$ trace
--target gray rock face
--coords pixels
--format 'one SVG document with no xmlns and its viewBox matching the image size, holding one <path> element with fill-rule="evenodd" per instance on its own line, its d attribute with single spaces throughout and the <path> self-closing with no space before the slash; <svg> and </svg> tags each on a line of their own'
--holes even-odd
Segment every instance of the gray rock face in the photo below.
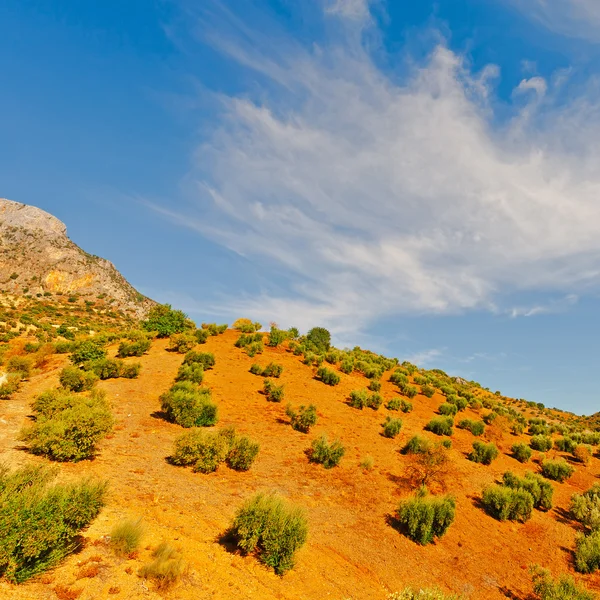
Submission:
<svg viewBox="0 0 600 600">
<path fill-rule="evenodd" d="M 38 208 L 0 198 L 0 290 L 18 296 L 26 293 L 51 298 L 58 294 L 74 295 L 95 301 L 99 298 L 112 300 L 111 306 L 133 317 L 142 318 L 155 303 L 137 292 L 117 270 L 111 262 L 85 252 L 68 238 L 66 226 L 54 216 Z"/>
</svg>

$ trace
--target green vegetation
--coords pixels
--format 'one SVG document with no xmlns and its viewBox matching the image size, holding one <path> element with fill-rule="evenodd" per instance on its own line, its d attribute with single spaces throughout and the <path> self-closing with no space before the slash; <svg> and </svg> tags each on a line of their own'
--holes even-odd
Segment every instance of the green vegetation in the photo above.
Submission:
<svg viewBox="0 0 600 600">
<path fill-rule="evenodd" d="M 217 422 L 217 414 L 218 410 L 216 404 L 212 402 L 210 389 L 200 387 L 190 381 L 183 381 L 174 384 L 169 390 L 160 396 L 161 406 L 168 420 L 187 428 L 211 426 Z"/>
<path fill-rule="evenodd" d="M 316 376 L 319 380 L 328 385 L 333 386 L 337 385 L 340 381 L 339 375 L 330 369 L 326 367 L 320 367 L 317 371 Z"/>
<path fill-rule="evenodd" d="M 437 497 L 428 495 L 427 489 L 423 487 L 417 493 L 414 498 L 402 501 L 397 510 L 397 519 L 403 532 L 412 540 L 423 545 L 433 542 L 435 538 L 442 537 L 454 520 L 456 504 L 455 499 L 450 496 Z"/>
<path fill-rule="evenodd" d="M 310 454 L 310 461 L 321 464 L 327 469 L 337 466 L 345 453 L 345 449 L 339 439 L 329 442 L 327 436 L 324 434 L 312 442 Z"/>
<path fill-rule="evenodd" d="M 485 443 L 477 440 L 473 442 L 473 449 L 468 456 L 469 460 L 486 465 L 489 465 L 498 457 L 499 453 L 498 449 L 494 443 Z"/>
<path fill-rule="evenodd" d="M 0 575 L 15 583 L 20 583 L 55 566 L 78 547 L 77 537 L 98 515 L 104 504 L 107 484 L 88 480 L 77 483 L 50 485 L 56 474 L 56 470 L 45 467 L 26 467 L 10 473 L 6 467 L 0 467 Z"/>
<path fill-rule="evenodd" d="M 556 460 L 556 461 L 547 459 L 542 461 L 541 468 L 542 475 L 546 478 L 561 482 L 561 483 L 565 481 L 573 474 L 574 470 L 565 460 Z"/>
<path fill-rule="evenodd" d="M 411 588 L 406 588 L 400 592 L 395 592 L 388 595 L 386 600 L 461 600 L 457 595 L 448 595 L 436 588 L 428 588 L 424 589 L 420 588 L 418 590 Z"/>
<path fill-rule="evenodd" d="M 487 513 L 493 517 L 501 521 L 510 520 L 525 522 L 530 518 L 533 508 L 533 497 L 526 490 L 520 489 L 514 489 L 501 485 L 493 485 L 486 488 L 483 493 L 482 499 L 482 503 Z"/>
<path fill-rule="evenodd" d="M 67 366 L 60 371 L 59 378 L 61 386 L 67 390 L 75 392 L 80 392 L 90 390 L 95 384 L 99 378 L 93 371 L 86 371 L 74 366 Z"/>
<path fill-rule="evenodd" d="M 505 472 L 503 476 L 503 485 L 515 489 L 521 489 L 526 491 L 532 495 L 534 508 L 546 511 L 552 509 L 553 488 L 551 484 L 538 474 L 531 472 L 526 472 L 523 479 L 510 472 Z"/>
<path fill-rule="evenodd" d="M 146 320 L 141 323 L 143 329 L 150 332 L 156 332 L 158 338 L 164 338 L 184 332 L 186 329 L 190 329 L 193 325 L 182 311 L 172 309 L 170 304 L 156 306 L 151 309 Z"/>
<path fill-rule="evenodd" d="M 208 353 L 193 351 L 193 350 L 186 353 L 182 365 L 189 365 L 196 364 L 202 366 L 203 370 L 209 370 L 214 367 L 216 361 L 213 353 Z"/>
<path fill-rule="evenodd" d="M 532 451 L 530 447 L 523 443 L 516 443 L 511 448 L 513 455 L 515 459 L 522 463 L 527 463 L 530 459 L 532 455 Z"/>
<path fill-rule="evenodd" d="M 574 494 L 571 498 L 570 510 L 572 517 L 581 523 L 590 530 L 595 530 L 600 529 L 600 483 L 596 483 L 582 494 Z"/>
<path fill-rule="evenodd" d="M 331 342 L 331 336 L 330 332 L 326 329 L 321 327 L 313 327 L 306 335 L 306 341 L 315 349 L 319 352 L 325 352 L 329 350 Z"/>
<path fill-rule="evenodd" d="M 304 433 L 308 433 L 311 427 L 315 425 L 317 421 L 317 410 L 315 405 L 311 404 L 310 406 L 301 405 L 297 411 L 294 410 L 291 405 L 288 405 L 286 409 L 286 414 L 290 419 L 291 425 L 293 429 Z"/>
<path fill-rule="evenodd" d="M 282 401 L 284 397 L 284 385 L 276 385 L 273 381 L 269 379 L 265 379 L 263 385 L 263 392 L 267 398 L 268 401 L 278 403 Z"/>
<path fill-rule="evenodd" d="M 144 532 L 144 528 L 141 519 L 133 520 L 130 519 L 122 521 L 113 527 L 110 533 L 110 544 L 116 554 L 123 556 L 128 556 L 137 550 Z"/>
<path fill-rule="evenodd" d="M 91 458 L 95 455 L 96 444 L 112 430 L 113 420 L 104 392 L 93 390 L 89 396 L 78 396 L 63 390 L 54 390 L 39 395 L 31 406 L 37 418 L 35 423 L 21 431 L 19 439 L 27 443 L 31 452 L 59 461 L 78 461 Z"/>
<path fill-rule="evenodd" d="M 553 444 L 552 438 L 551 437 L 539 434 L 532 436 L 530 441 L 530 445 L 532 449 L 542 452 L 547 452 L 552 448 Z"/>
<path fill-rule="evenodd" d="M 121 342 L 118 348 L 117 356 L 120 358 L 133 357 L 131 356 L 140 357 L 146 353 L 151 348 L 151 340 L 145 336 L 135 340 Z"/>
<path fill-rule="evenodd" d="M 418 454 L 427 452 L 432 446 L 432 444 L 427 438 L 417 435 L 415 435 L 407 442 L 401 450 L 401 454 Z"/>
<path fill-rule="evenodd" d="M 481 421 L 475 421 L 468 419 L 463 419 L 457 425 L 459 428 L 468 430 L 475 436 L 479 436 L 483 435 L 485 428 L 485 424 Z"/>
<path fill-rule="evenodd" d="M 81 366 L 85 371 L 92 372 L 98 377 L 103 380 L 115 378 L 127 378 L 132 379 L 137 377 L 141 369 L 141 363 L 126 363 L 125 361 L 118 359 L 103 358 L 86 362 Z"/>
<path fill-rule="evenodd" d="M 560 577 L 557 581 L 553 580 L 549 571 L 536 565 L 531 568 L 533 583 L 533 590 L 535 594 L 539 596 L 540 600 L 594 600 L 596 595 L 577 585 L 571 577 L 564 575 Z"/>
<path fill-rule="evenodd" d="M 453 417 L 434 417 L 426 426 L 426 430 L 427 430 L 437 435 L 442 435 L 451 436 L 453 433 Z"/>
<path fill-rule="evenodd" d="M 270 377 L 279 378 L 283 371 L 283 366 L 272 362 L 271 362 L 263 368 L 259 364 L 255 363 L 251 366 L 250 371 L 253 374 L 265 377 Z"/>
<path fill-rule="evenodd" d="M 199 385 L 203 382 L 204 374 L 204 370 L 202 364 L 198 363 L 191 363 L 189 364 L 182 364 L 179 368 L 175 380 L 177 382 L 184 381 L 188 381 Z"/>
<path fill-rule="evenodd" d="M 197 339 L 195 335 L 189 331 L 185 333 L 171 334 L 169 341 L 168 351 L 185 354 L 193 349 L 197 343 Z"/>
<path fill-rule="evenodd" d="M 81 365 L 93 361 L 101 360 L 106 358 L 106 350 L 96 341 L 90 340 L 86 340 L 76 345 L 70 356 L 71 362 L 75 365 Z"/>
<path fill-rule="evenodd" d="M 153 580 L 158 590 L 163 591 L 168 589 L 175 585 L 181 578 L 185 571 L 185 564 L 178 551 L 166 542 L 162 542 L 152 553 L 153 561 L 141 567 L 138 573 L 140 577 Z"/>
<path fill-rule="evenodd" d="M 575 566 L 577 571 L 583 573 L 592 573 L 596 571 L 600 568 L 600 530 L 595 530 L 587 535 L 581 535 L 576 539 L 575 560 Z"/>
<path fill-rule="evenodd" d="M 384 437 L 391 438 L 395 438 L 399 434 L 402 427 L 402 421 L 399 419 L 395 419 L 388 416 L 382 425 L 383 429 L 383 433 Z"/>
<path fill-rule="evenodd" d="M 238 547 L 246 553 L 256 553 L 261 561 L 273 568 L 276 573 L 280 575 L 291 569 L 294 565 L 294 556 L 297 550 L 305 543 L 308 533 L 308 523 L 303 510 L 289 505 L 276 495 L 267 495 L 260 493 L 247 501 L 237 513 L 229 533 L 236 542 Z"/>
</svg>

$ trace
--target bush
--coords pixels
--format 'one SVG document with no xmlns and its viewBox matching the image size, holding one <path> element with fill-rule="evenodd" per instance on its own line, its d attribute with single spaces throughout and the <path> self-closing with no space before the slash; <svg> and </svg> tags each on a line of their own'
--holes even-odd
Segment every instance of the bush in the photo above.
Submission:
<svg viewBox="0 0 600 600">
<path fill-rule="evenodd" d="M 522 463 L 526 463 L 531 459 L 532 451 L 530 447 L 523 443 L 518 443 L 513 445 L 511 449 L 513 454 L 513 457 Z"/>
<path fill-rule="evenodd" d="M 498 449 L 494 443 L 484 443 L 476 440 L 473 444 L 473 450 L 468 456 L 469 460 L 486 465 L 490 465 L 492 461 L 496 459 L 499 453 Z"/>
<path fill-rule="evenodd" d="M 119 359 L 104 358 L 87 362 L 83 364 L 83 369 L 94 373 L 102 380 L 121 377 L 126 378 L 136 378 L 139 374 L 141 367 L 140 363 L 126 363 Z"/>
<path fill-rule="evenodd" d="M 418 543 L 424 545 L 433 542 L 435 538 L 442 537 L 454 520 L 456 503 L 454 498 L 450 496 L 437 497 L 428 495 L 426 488 L 422 488 L 414 498 L 401 502 L 397 510 L 397 520 L 408 537 Z"/>
<path fill-rule="evenodd" d="M 120 343 L 117 355 L 120 358 L 124 358 L 133 356 L 140 357 L 150 349 L 151 344 L 151 340 L 147 338 L 143 338 L 135 341 L 124 341 Z"/>
<path fill-rule="evenodd" d="M 296 413 L 290 405 L 286 408 L 286 416 L 290 417 L 291 425 L 293 429 L 304 433 L 308 433 L 311 427 L 315 425 L 317 421 L 317 410 L 315 405 L 312 404 L 307 407 L 302 404 Z"/>
<path fill-rule="evenodd" d="M 387 596 L 387 600 L 461 600 L 458 596 L 445 594 L 437 588 L 420 589 L 416 590 L 411 588 L 406 588 L 400 592 L 395 592 Z"/>
<path fill-rule="evenodd" d="M 23 379 L 27 379 L 30 377 L 32 368 L 32 362 L 31 358 L 20 356 L 13 356 L 8 359 L 6 366 L 6 371 L 9 373 L 17 373 Z"/>
<path fill-rule="evenodd" d="M 55 470 L 39 466 L 27 467 L 11 473 L 4 467 L 0 469 L 0 575 L 15 583 L 20 583 L 53 567 L 77 548 L 76 538 L 98 515 L 104 504 L 107 484 L 86 480 L 78 483 L 50 485 L 56 474 Z"/>
<path fill-rule="evenodd" d="M 426 425 L 426 429 L 437 435 L 444 435 L 451 436 L 453 433 L 453 419 L 450 417 L 438 417 L 430 420 L 430 422 Z"/>
<path fill-rule="evenodd" d="M 340 377 L 335 372 L 331 370 L 326 367 L 320 367 L 317 371 L 317 378 L 327 385 L 333 386 L 337 385 L 340 381 Z"/>
<path fill-rule="evenodd" d="M 328 440 L 326 435 L 323 435 L 312 442 L 310 456 L 311 461 L 322 465 L 327 469 L 337 466 L 345 453 L 345 449 L 339 439 L 337 439 L 330 443 Z"/>
<path fill-rule="evenodd" d="M 80 365 L 91 361 L 95 361 L 105 359 L 107 354 L 105 349 L 101 347 L 98 343 L 91 340 L 85 340 L 77 345 L 71 354 L 70 357 L 71 362 L 75 365 Z"/>
<path fill-rule="evenodd" d="M 271 362 L 262 371 L 261 375 L 265 377 L 270 377 L 279 378 L 284 370 L 282 365 Z"/>
<path fill-rule="evenodd" d="M 308 532 L 307 518 L 301 509 L 287 505 L 282 499 L 274 495 L 257 494 L 246 502 L 237 513 L 233 522 L 230 532 L 238 547 L 246 553 L 256 553 L 261 561 L 274 569 L 276 573 L 281 575 L 294 566 L 294 553 L 305 543 Z"/>
<path fill-rule="evenodd" d="M 571 498 L 570 510 L 572 517 L 588 528 L 592 530 L 600 529 L 600 484 L 596 482 L 593 486 L 582 494 L 574 494 Z"/>
<path fill-rule="evenodd" d="M 259 444 L 246 437 L 236 437 L 232 446 L 226 458 L 227 465 L 231 468 L 238 471 L 248 471 L 256 458 L 260 449 Z"/>
<path fill-rule="evenodd" d="M 439 414 L 446 416 L 454 416 L 457 414 L 458 410 L 457 406 L 453 404 L 449 403 L 445 403 L 441 404 L 438 410 Z"/>
<path fill-rule="evenodd" d="M 575 567 L 578 572 L 583 573 L 592 573 L 600 568 L 600 530 L 596 530 L 587 535 L 582 535 L 578 537 L 576 541 L 575 558 Z"/>
<path fill-rule="evenodd" d="M 363 409 L 367 404 L 368 398 L 368 394 L 366 390 L 354 390 L 350 392 L 349 399 L 349 404 L 352 408 Z"/>
<path fill-rule="evenodd" d="M 114 526 L 110 533 L 110 544 L 114 551 L 119 555 L 128 556 L 134 552 L 138 547 L 144 532 L 144 528 L 140 518 L 135 520 L 124 520 Z"/>
<path fill-rule="evenodd" d="M 411 399 L 415 397 L 417 395 L 418 391 L 416 387 L 414 386 L 408 385 L 404 385 L 400 387 L 400 389 L 401 393 Z"/>
<path fill-rule="evenodd" d="M 75 462 L 94 457 L 97 442 L 112 430 L 113 419 L 103 394 L 93 394 L 88 398 L 74 396 L 57 391 L 39 395 L 32 407 L 37 414 L 35 424 L 20 431 L 19 439 L 28 443 L 31 453 L 44 455 L 54 460 Z"/>
<path fill-rule="evenodd" d="M 409 440 L 401 450 L 401 454 L 418 454 L 427 452 L 431 448 L 432 444 L 428 439 L 421 436 L 415 435 Z"/>
<path fill-rule="evenodd" d="M 330 333 L 327 329 L 320 327 L 315 327 L 310 330 L 306 335 L 306 340 L 320 352 L 326 352 L 329 350 L 331 342 L 331 337 Z"/>
<path fill-rule="evenodd" d="M 268 335 L 266 344 L 270 347 L 276 347 L 283 343 L 287 339 L 289 338 L 289 332 L 281 330 L 274 326 L 272 326 Z"/>
<path fill-rule="evenodd" d="M 532 496 L 528 491 L 521 489 L 513 489 L 505 486 L 497 485 L 493 485 L 484 490 L 482 498 L 482 503 L 487 513 L 493 517 L 501 521 L 510 520 L 525 522 L 531 517 L 534 501 Z"/>
<path fill-rule="evenodd" d="M 170 459 L 173 464 L 181 466 L 193 465 L 195 472 L 209 473 L 215 471 L 226 458 L 233 445 L 235 434 L 232 430 L 227 429 L 216 432 L 207 432 L 201 429 L 194 429 L 179 437 L 175 442 L 174 451 Z"/>
<path fill-rule="evenodd" d="M 402 421 L 399 419 L 393 419 L 388 416 L 383 424 L 383 433 L 384 437 L 391 438 L 395 438 L 399 433 L 402 427 Z"/>
<path fill-rule="evenodd" d="M 141 324 L 144 330 L 152 332 L 157 332 L 158 338 L 165 338 L 175 334 L 181 333 L 192 326 L 187 317 L 181 310 L 173 310 L 169 304 L 164 305 L 158 305 L 154 307 L 149 311 L 148 318 Z"/>
<path fill-rule="evenodd" d="M 548 510 L 552 509 L 553 488 L 551 484 L 543 479 L 540 475 L 530 472 L 526 472 L 524 478 L 519 477 L 510 472 L 506 472 L 503 476 L 503 485 L 513 489 L 522 489 L 530 493 L 533 499 L 534 507 L 540 510 Z"/>
<path fill-rule="evenodd" d="M 121 363 L 119 370 L 119 376 L 123 378 L 132 379 L 138 377 L 141 369 L 141 363 Z"/>
<path fill-rule="evenodd" d="M 8 374 L 6 381 L 0 385 L 0 399 L 9 399 L 13 394 L 17 392 L 20 386 L 21 380 L 20 374 Z"/>
<path fill-rule="evenodd" d="M 263 386 L 263 392 L 267 398 L 268 401 L 278 403 L 282 401 L 284 396 L 284 385 L 276 385 L 273 381 L 269 379 L 265 379 Z"/>
<path fill-rule="evenodd" d="M 578 444 L 572 452 L 574 458 L 580 462 L 586 465 L 590 462 L 592 455 L 592 450 L 591 446 L 584 444 Z"/>
<path fill-rule="evenodd" d="M 163 541 L 153 552 L 153 561 L 140 568 L 138 572 L 139 576 L 154 580 L 156 586 L 158 590 L 164 590 L 168 589 L 178 582 L 185 570 L 185 563 L 177 551 L 171 546 Z"/>
<path fill-rule="evenodd" d="M 421 394 L 429 398 L 432 398 L 436 389 L 431 386 L 427 385 L 422 385 L 421 388 Z"/>
<path fill-rule="evenodd" d="M 204 370 L 202 365 L 198 363 L 192 363 L 190 364 L 182 364 L 179 368 L 176 376 L 175 381 L 189 381 L 199 385 L 203 382 Z"/>
<path fill-rule="evenodd" d="M 561 482 L 561 483 L 567 480 L 573 473 L 574 469 L 563 460 L 543 460 L 541 466 L 543 477 Z"/>
<path fill-rule="evenodd" d="M 375 392 L 380 392 L 381 388 L 381 382 L 378 380 L 371 380 L 368 387 L 369 390 Z"/>
<path fill-rule="evenodd" d="M 210 389 L 199 387 L 193 383 L 184 381 L 176 384 L 160 397 L 161 407 L 169 421 L 185 427 L 213 426 L 217 421 L 217 406 L 212 402 Z"/>
<path fill-rule="evenodd" d="M 210 335 L 208 330 L 202 329 L 196 329 L 193 334 L 196 340 L 197 345 L 198 344 L 204 344 L 206 343 L 209 336 Z"/>
<path fill-rule="evenodd" d="M 530 445 L 532 449 L 542 452 L 547 452 L 552 448 L 553 444 L 552 438 L 551 437 L 539 434 L 532 436 L 530 441 Z"/>
<path fill-rule="evenodd" d="M 208 370 L 212 368 L 215 364 L 215 358 L 213 353 L 209 353 L 197 352 L 192 350 L 192 351 L 187 352 L 182 363 L 183 365 L 198 364 L 202 366 L 203 370 Z"/>
<path fill-rule="evenodd" d="M 178 334 L 174 334 L 170 336 L 170 342 L 167 350 L 173 352 L 184 354 L 192 350 L 197 343 L 195 335 L 188 333 L 180 333 Z"/>
<path fill-rule="evenodd" d="M 78 392 L 89 390 L 93 387 L 98 380 L 98 376 L 93 372 L 84 371 L 77 367 L 73 366 L 67 366 L 60 371 L 59 380 L 62 387 L 69 391 Z"/>
<path fill-rule="evenodd" d="M 536 565 L 532 568 L 533 588 L 534 593 L 539 596 L 540 600 L 593 600 L 597 597 L 595 595 L 578 586 L 572 578 L 568 576 L 561 576 L 559 580 L 555 582 L 551 577 L 549 571 Z"/>
<path fill-rule="evenodd" d="M 255 363 L 253 363 L 250 368 L 249 372 L 255 375 L 262 375 L 263 369 L 259 364 Z"/>
<path fill-rule="evenodd" d="M 576 441 L 568 437 L 564 437 L 558 439 L 554 441 L 554 445 L 559 451 L 571 453 L 573 452 L 577 445 Z"/>
<path fill-rule="evenodd" d="M 469 430 L 473 435 L 478 436 L 483 435 L 485 428 L 485 424 L 481 421 L 475 421 L 467 419 L 462 419 L 458 424 L 458 428 Z"/>
</svg>

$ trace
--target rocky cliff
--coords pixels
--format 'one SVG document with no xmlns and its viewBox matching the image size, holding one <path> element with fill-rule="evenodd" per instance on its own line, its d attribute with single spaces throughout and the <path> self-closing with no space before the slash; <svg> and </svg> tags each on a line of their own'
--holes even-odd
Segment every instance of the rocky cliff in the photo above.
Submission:
<svg viewBox="0 0 600 600">
<path fill-rule="evenodd" d="M 90 301 L 105 300 L 113 307 L 133 317 L 142 318 L 155 303 L 136 291 L 117 270 L 111 262 L 85 252 L 69 239 L 65 225 L 54 216 L 38 208 L 0 198 L 0 291 L 19 296 L 26 294 L 48 298 L 67 295 Z"/>
</svg>

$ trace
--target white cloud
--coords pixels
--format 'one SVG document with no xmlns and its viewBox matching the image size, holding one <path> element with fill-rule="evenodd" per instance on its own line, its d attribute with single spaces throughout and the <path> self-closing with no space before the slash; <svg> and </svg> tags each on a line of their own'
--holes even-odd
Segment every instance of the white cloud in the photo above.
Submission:
<svg viewBox="0 0 600 600">
<path fill-rule="evenodd" d="M 596 0 L 501 0 L 511 4 L 522 12 L 539 21 L 549 28 L 559 33 L 573 37 L 585 38 L 591 41 L 600 42 L 600 2 Z"/>
<path fill-rule="evenodd" d="M 496 305 L 499 297 L 522 291 L 542 291 L 563 295 L 597 286 L 600 269 L 600 173 L 600 110 L 595 89 L 564 106 L 554 103 L 554 85 L 534 76 L 518 87 L 536 90 L 535 97 L 522 96 L 510 122 L 498 126 L 493 110 L 493 82 L 498 73 L 494 66 L 473 74 L 463 59 L 442 45 L 401 84 L 384 74 L 354 40 L 302 52 L 293 43 L 261 50 L 259 43 L 246 32 L 242 39 L 220 38 L 220 48 L 268 81 L 256 101 L 247 96 L 223 98 L 224 112 L 212 135 L 198 148 L 188 186 L 190 209 L 160 209 L 171 218 L 276 272 L 292 286 L 288 294 L 266 290 L 262 297 L 227 302 L 230 311 L 301 327 L 320 322 L 339 332 L 361 329 L 377 318 L 399 313 L 453 313 L 480 308 L 506 313 Z"/>
<path fill-rule="evenodd" d="M 332 0 L 326 4 L 326 13 L 339 15 L 346 18 L 354 20 L 363 21 L 370 19 L 369 0 Z"/>
<path fill-rule="evenodd" d="M 405 360 L 420 367 L 425 367 L 431 364 L 436 363 L 436 359 L 438 359 L 442 354 L 442 349 L 428 349 L 414 354 L 406 358 L 402 357 L 402 360 Z"/>
</svg>

